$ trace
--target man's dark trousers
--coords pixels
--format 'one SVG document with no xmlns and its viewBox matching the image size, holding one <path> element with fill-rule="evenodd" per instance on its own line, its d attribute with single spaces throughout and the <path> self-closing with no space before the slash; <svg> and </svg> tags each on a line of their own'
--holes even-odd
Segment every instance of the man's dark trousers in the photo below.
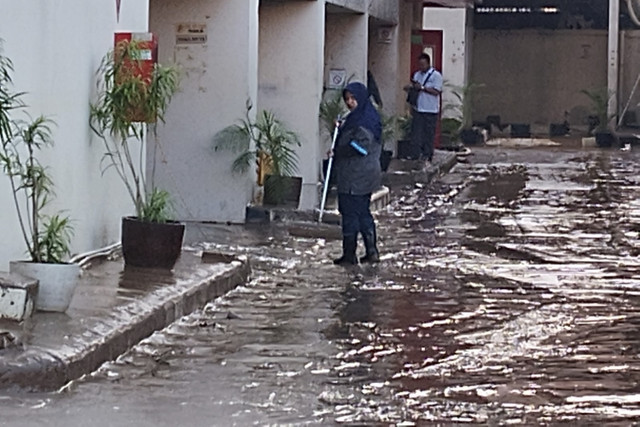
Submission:
<svg viewBox="0 0 640 427">
<path fill-rule="evenodd" d="M 411 136 L 413 146 L 420 150 L 422 156 L 430 161 L 432 159 L 434 151 L 434 144 L 438 113 L 424 113 L 413 110 L 413 116 Z"/>
</svg>

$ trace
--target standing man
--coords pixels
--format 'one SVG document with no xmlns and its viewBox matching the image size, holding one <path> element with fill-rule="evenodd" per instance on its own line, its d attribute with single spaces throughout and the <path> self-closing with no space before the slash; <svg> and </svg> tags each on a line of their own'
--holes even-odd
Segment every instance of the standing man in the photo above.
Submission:
<svg viewBox="0 0 640 427">
<path fill-rule="evenodd" d="M 412 145 L 421 149 L 421 157 L 429 162 L 433 160 L 435 133 L 440 110 L 440 96 L 442 91 L 443 79 L 441 73 L 431 66 L 431 59 L 428 54 L 422 53 L 419 58 L 419 70 L 415 72 L 412 79 L 412 83 L 415 89 L 419 91 L 417 102 L 412 111 L 413 118 L 412 122 L 411 135 Z"/>
</svg>

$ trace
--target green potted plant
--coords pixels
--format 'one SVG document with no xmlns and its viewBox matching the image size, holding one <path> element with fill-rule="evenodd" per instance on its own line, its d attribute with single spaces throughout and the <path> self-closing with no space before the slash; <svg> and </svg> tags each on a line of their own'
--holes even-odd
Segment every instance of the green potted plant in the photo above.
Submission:
<svg viewBox="0 0 640 427">
<path fill-rule="evenodd" d="M 393 151 L 385 149 L 386 143 L 394 139 L 396 133 L 397 117 L 392 115 L 388 116 L 381 112 L 380 112 L 382 127 L 381 141 L 382 147 L 380 157 L 380 162 L 382 172 L 387 172 L 391 160 L 393 155 Z"/>
<path fill-rule="evenodd" d="M 460 127 L 458 131 L 458 135 L 461 141 L 467 145 L 474 145 L 482 142 L 483 138 L 482 133 L 473 127 L 473 120 L 472 116 L 473 110 L 473 101 L 478 89 L 484 86 L 483 84 L 474 83 L 470 83 L 462 86 L 452 86 L 452 92 L 457 101 L 456 105 L 451 108 L 458 113 L 456 118 L 460 121 Z"/>
<path fill-rule="evenodd" d="M 336 118 L 345 116 L 348 111 L 342 97 L 342 89 L 334 89 L 324 95 L 324 98 L 320 105 L 319 114 L 320 119 L 328 135 L 332 135 L 335 125 Z"/>
<path fill-rule="evenodd" d="M 150 132 L 158 121 L 164 122 L 164 114 L 179 84 L 179 73 L 176 67 L 154 63 L 152 72 L 146 76 L 140 73 L 143 45 L 135 40 L 119 42 L 104 58 L 98 70 L 98 99 L 90 106 L 90 127 L 103 143 L 105 151 L 103 158 L 104 171 L 111 168 L 118 174 L 132 200 L 136 215 L 122 218 L 121 240 L 125 264 L 129 266 L 172 269 L 180 255 L 185 225 L 171 219 L 169 194 L 164 190 L 156 188 L 153 182 L 147 183 L 142 165 L 145 151 L 145 136 L 156 132 Z M 134 153 L 138 153 L 140 161 L 136 161 Z"/>
<path fill-rule="evenodd" d="M 594 119 L 592 129 L 589 131 L 595 136 L 597 145 L 603 148 L 609 148 L 615 143 L 615 137 L 608 123 L 616 116 L 608 114 L 608 104 L 612 94 L 610 94 L 607 88 L 595 88 L 597 89 L 585 90 L 580 91 L 588 97 L 591 102 L 594 114 Z"/>
<path fill-rule="evenodd" d="M 299 197 L 302 179 L 294 176 L 298 167 L 298 158 L 294 147 L 302 146 L 298 135 L 287 128 L 285 124 L 275 116 L 273 112 L 266 110 L 261 111 L 254 120 L 249 116 L 253 104 L 248 99 L 247 104 L 246 117 L 237 124 L 231 125 L 223 129 L 214 136 L 215 149 L 230 150 L 238 154 L 232 165 L 232 172 L 237 173 L 246 173 L 252 165 L 256 164 L 257 184 L 265 189 L 262 199 L 263 204 L 280 204 L 286 201 L 293 201 Z"/>
<path fill-rule="evenodd" d="M 413 117 L 409 112 L 407 114 L 397 117 L 397 125 L 400 131 L 400 139 L 397 140 L 397 158 L 402 159 L 415 159 L 419 158 L 420 154 L 418 147 L 415 147 L 411 142 L 411 134 Z"/>
<path fill-rule="evenodd" d="M 331 141 L 335 126 L 335 121 L 340 117 L 344 117 L 348 112 L 342 96 L 343 89 L 331 89 L 324 93 L 323 100 L 320 105 L 319 112 L 320 119 L 328 136 L 328 140 Z M 323 176 L 325 176 L 328 166 L 329 159 L 323 159 L 322 166 Z M 331 182 L 330 186 L 334 186 L 335 174 L 331 178 Z M 329 146 L 328 144 L 323 152 L 329 150 Z"/>
<path fill-rule="evenodd" d="M 441 120 L 442 149 L 455 150 L 458 143 L 455 142 L 458 138 L 461 126 L 461 122 L 458 118 L 452 117 L 446 117 Z"/>
<path fill-rule="evenodd" d="M 38 291 L 35 302 L 35 308 L 39 310 L 65 312 L 70 304 L 80 273 L 80 265 L 64 262 L 70 254 L 70 242 L 73 230 L 68 216 L 45 214 L 46 208 L 54 195 L 52 179 L 47 168 L 41 164 L 37 156 L 40 151 L 53 145 L 50 126 L 53 122 L 42 116 L 32 119 L 25 114 L 26 120 L 16 119 L 13 114 L 27 108 L 22 101 L 23 93 L 13 92 L 11 86 L 12 81 L 11 74 L 13 70 L 11 61 L 0 52 L 0 165 L 9 180 L 20 229 L 30 259 L 26 261 L 10 261 L 10 272 L 19 274 L 39 280 Z"/>
</svg>

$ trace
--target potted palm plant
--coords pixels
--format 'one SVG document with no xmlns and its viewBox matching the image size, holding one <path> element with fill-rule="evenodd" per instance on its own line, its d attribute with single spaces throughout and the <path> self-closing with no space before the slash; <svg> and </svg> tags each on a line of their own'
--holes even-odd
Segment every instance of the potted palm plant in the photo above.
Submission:
<svg viewBox="0 0 640 427">
<path fill-rule="evenodd" d="M 608 115 L 608 105 L 611 95 L 607 88 L 595 88 L 597 89 L 585 90 L 580 91 L 588 97 L 591 102 L 594 113 L 594 129 L 590 129 L 590 132 L 595 136 L 597 145 L 603 148 L 607 148 L 612 147 L 615 141 L 615 137 L 610 128 L 609 123 L 616 115 Z"/>
<path fill-rule="evenodd" d="M 230 150 L 239 154 L 232 163 L 232 171 L 236 173 L 246 173 L 252 165 L 256 164 L 257 184 L 265 189 L 262 199 L 263 204 L 281 204 L 299 196 L 302 181 L 300 177 L 296 177 L 298 158 L 294 148 L 301 145 L 298 135 L 292 131 L 270 111 L 262 110 L 254 121 L 249 115 L 253 104 L 248 99 L 247 104 L 246 117 L 237 124 L 231 125 L 223 129 L 214 136 L 215 149 Z"/>
<path fill-rule="evenodd" d="M 397 140 L 397 158 L 402 159 L 417 159 L 420 155 L 420 149 L 412 144 L 411 137 L 411 133 L 413 120 L 413 116 L 409 113 L 398 117 L 397 122 L 400 132 L 400 139 Z"/>
<path fill-rule="evenodd" d="M 388 116 L 380 112 L 382 127 L 381 141 L 382 147 L 380 157 L 380 161 L 381 169 L 384 173 L 387 171 L 391 161 L 393 155 L 393 151 L 385 149 L 385 145 L 387 141 L 393 140 L 395 136 L 396 131 L 397 117 L 392 115 Z"/>
<path fill-rule="evenodd" d="M 442 147 L 442 148 L 446 150 L 454 150 L 458 148 L 458 143 L 454 142 L 457 140 L 461 126 L 461 122 L 459 119 L 452 117 L 446 117 L 441 120 Z"/>
<path fill-rule="evenodd" d="M 483 137 L 481 132 L 473 127 L 473 120 L 472 116 L 473 110 L 473 99 L 478 89 L 484 86 L 483 84 L 474 83 L 470 83 L 462 86 L 454 86 L 452 92 L 458 102 L 456 106 L 452 107 L 458 112 L 458 118 L 461 124 L 458 132 L 457 132 L 460 139 L 465 145 L 474 145 L 483 142 Z"/>
<path fill-rule="evenodd" d="M 348 111 L 342 97 L 342 89 L 332 89 L 323 95 L 323 100 L 320 104 L 319 113 L 319 117 L 323 126 L 329 141 L 331 141 L 335 125 L 337 119 L 346 115 Z M 322 163 L 322 168 L 323 176 L 326 176 L 329 160 L 325 158 Z M 335 183 L 335 174 L 333 174 L 330 180 L 330 187 L 333 187 Z M 326 150 L 325 151 L 329 149 L 329 146 L 326 146 Z"/>
<path fill-rule="evenodd" d="M 164 190 L 156 188 L 153 182 L 147 182 L 143 169 L 146 136 L 156 132 L 150 132 L 159 121 L 164 122 L 164 114 L 179 84 L 179 73 L 177 67 L 154 64 L 152 72 L 148 75 L 142 74 L 140 64 L 143 48 L 142 44 L 135 40 L 122 40 L 105 56 L 98 70 L 98 95 L 90 110 L 90 127 L 103 143 L 105 151 L 103 158 L 104 171 L 114 169 L 123 182 L 135 208 L 135 215 L 122 218 L 121 240 L 125 264 L 129 266 L 172 269 L 180 255 L 185 225 L 171 219 L 169 194 Z M 138 162 L 134 154 L 139 156 Z"/>
<path fill-rule="evenodd" d="M 44 212 L 53 195 L 53 182 L 48 170 L 39 160 L 37 155 L 42 150 L 53 145 L 53 141 L 50 127 L 53 122 L 42 116 L 32 119 L 19 120 L 12 115 L 27 107 L 22 101 L 22 93 L 14 93 L 11 88 L 11 74 L 13 70 L 11 61 L 0 52 L 0 164 L 9 181 L 21 232 L 30 259 L 26 261 L 10 261 L 10 272 L 37 279 L 39 283 L 35 306 L 37 310 L 63 312 L 67 310 L 75 290 L 80 272 L 80 265 L 64 262 L 70 253 L 70 242 L 72 235 L 72 229 L 69 217 L 60 214 L 48 215 Z"/>
</svg>

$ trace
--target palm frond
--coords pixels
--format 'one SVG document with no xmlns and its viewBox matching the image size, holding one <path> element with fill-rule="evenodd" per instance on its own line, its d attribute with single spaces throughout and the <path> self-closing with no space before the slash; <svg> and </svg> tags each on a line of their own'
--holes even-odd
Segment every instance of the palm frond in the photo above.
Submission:
<svg viewBox="0 0 640 427">
<path fill-rule="evenodd" d="M 332 133 L 335 125 L 335 121 L 339 116 L 343 116 L 347 110 L 342 97 L 342 89 L 338 90 L 334 90 L 325 95 L 325 99 L 320 103 L 319 115 L 321 120 L 324 125 L 327 132 Z"/>
<path fill-rule="evenodd" d="M 232 166 L 232 171 L 238 173 L 246 173 L 251 166 L 255 164 L 257 156 L 255 151 L 244 151 L 233 161 Z"/>
<path fill-rule="evenodd" d="M 214 135 L 214 150 L 228 150 L 234 152 L 242 152 L 248 150 L 250 147 L 251 139 L 249 130 L 247 125 L 244 121 L 242 125 L 233 125 L 226 127 Z"/>
</svg>

